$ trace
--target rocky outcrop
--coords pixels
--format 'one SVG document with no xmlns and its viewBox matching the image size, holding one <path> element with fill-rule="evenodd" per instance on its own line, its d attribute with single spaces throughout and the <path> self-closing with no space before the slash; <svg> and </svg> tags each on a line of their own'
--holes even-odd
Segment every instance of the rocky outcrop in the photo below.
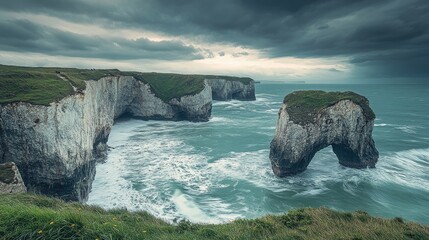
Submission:
<svg viewBox="0 0 429 240">
<path fill-rule="evenodd" d="M 357 168 L 375 167 L 379 155 L 372 137 L 372 133 L 374 122 L 374 116 L 365 113 L 364 108 L 370 106 L 364 106 L 348 99 L 342 99 L 331 103 L 315 112 L 315 114 L 305 114 L 310 120 L 304 121 L 296 116 L 291 114 L 292 110 L 288 107 L 289 102 L 286 100 L 280 110 L 276 130 L 276 134 L 271 143 L 270 152 L 270 158 L 273 171 L 277 176 L 282 177 L 299 173 L 305 170 L 316 153 L 320 150 L 330 145 L 338 158 L 340 164 L 348 167 Z M 362 97 L 368 105 L 367 99 L 356 94 L 352 96 Z M 325 99 L 315 99 L 319 102 L 323 102 Z"/>
<path fill-rule="evenodd" d="M 24 193 L 28 191 L 27 190 L 22 179 L 17 167 L 16 167 L 15 163 L 11 162 L 8 163 L 0 164 L 0 194 L 20 193 Z"/>
<path fill-rule="evenodd" d="M 148 84 L 140 83 L 140 90 L 129 106 L 127 112 L 134 117 L 145 119 L 179 120 L 186 120 L 195 122 L 208 121 L 211 115 L 212 101 L 212 92 L 210 86 L 206 85 L 202 91 L 194 95 L 181 97 L 180 99 L 174 98 L 167 102 L 167 103 L 155 96 Z"/>
<path fill-rule="evenodd" d="M 87 81 L 85 93 L 77 93 L 52 103 L 48 106 L 34 105 L 22 102 L 0 105 L 0 163 L 14 161 L 19 168 L 29 191 L 60 197 L 66 200 L 86 201 L 95 173 L 95 164 L 94 157 L 106 149 L 106 143 L 115 118 L 125 114 L 146 119 L 182 120 L 199 121 L 208 121 L 211 113 L 211 88 L 207 85 L 200 93 L 190 96 L 184 96 L 179 99 L 173 99 L 166 103 L 152 94 L 149 85 L 128 76 L 117 77 L 111 76 L 95 81 Z"/>
<path fill-rule="evenodd" d="M 245 101 L 255 100 L 255 88 L 254 81 L 250 79 L 247 81 L 233 81 L 228 79 L 216 78 L 208 78 L 204 81 L 210 86 L 212 90 L 213 100 L 222 100 L 222 101 L 234 99 Z"/>
</svg>

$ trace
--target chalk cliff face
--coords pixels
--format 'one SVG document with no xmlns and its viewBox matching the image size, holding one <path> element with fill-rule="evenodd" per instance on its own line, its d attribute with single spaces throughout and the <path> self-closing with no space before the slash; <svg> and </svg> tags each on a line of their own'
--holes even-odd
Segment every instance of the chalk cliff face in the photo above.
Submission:
<svg viewBox="0 0 429 240">
<path fill-rule="evenodd" d="M 167 103 L 156 97 L 152 92 L 148 84 L 140 83 L 140 90 L 136 95 L 136 96 L 129 106 L 127 113 L 131 114 L 132 116 L 144 119 L 182 120 L 185 120 L 197 122 L 202 121 L 208 121 L 211 115 L 212 99 L 212 92 L 210 87 L 206 84 L 202 91 L 194 95 L 188 96 L 184 96 L 179 99 L 174 98 Z"/>
<path fill-rule="evenodd" d="M 66 200 L 86 201 L 95 173 L 95 166 L 94 155 L 106 149 L 106 143 L 115 118 L 127 113 L 133 116 L 149 119 L 208 121 L 211 111 L 211 88 L 207 85 L 201 92 L 191 96 L 184 96 L 166 103 L 152 94 L 148 85 L 127 76 L 103 78 L 97 81 L 87 81 L 85 93 L 78 93 L 64 98 L 47 106 L 34 105 L 27 103 L 12 103 L 0 106 L 0 162 L 14 161 L 19 168 L 29 191 L 60 197 Z"/>
<path fill-rule="evenodd" d="M 332 145 L 333 150 L 339 160 L 340 164 L 348 167 L 359 168 L 374 167 L 378 159 L 378 155 L 372 135 L 374 120 L 365 116 L 361 107 L 357 104 L 350 100 L 341 100 L 335 104 L 322 109 L 315 117 L 312 121 L 299 124 L 292 121 L 287 109 L 287 103 L 283 104 L 279 112 L 275 138 L 271 141 L 270 156 L 273 171 L 277 176 L 282 177 L 299 173 L 305 170 L 316 153 L 327 146 Z"/>
<path fill-rule="evenodd" d="M 233 99 L 242 100 L 255 100 L 255 87 L 253 79 L 247 84 L 240 81 L 231 81 L 226 79 L 216 78 L 214 79 L 205 79 L 206 83 L 212 88 L 213 100 L 229 100 Z"/>
</svg>

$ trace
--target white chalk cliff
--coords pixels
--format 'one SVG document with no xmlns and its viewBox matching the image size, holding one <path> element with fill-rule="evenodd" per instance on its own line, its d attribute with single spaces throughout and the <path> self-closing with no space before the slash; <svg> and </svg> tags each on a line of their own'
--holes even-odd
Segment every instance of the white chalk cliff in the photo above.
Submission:
<svg viewBox="0 0 429 240">
<path fill-rule="evenodd" d="M 213 100 L 229 100 L 233 99 L 240 100 L 255 100 L 255 86 L 253 80 L 248 84 L 244 83 L 240 81 L 233 81 L 225 79 L 219 78 L 211 78 L 205 80 L 208 85 L 212 88 L 213 94 Z"/>
<path fill-rule="evenodd" d="M 211 115 L 212 101 L 212 88 L 206 83 L 202 91 L 194 95 L 183 96 L 179 99 L 173 99 L 168 102 L 163 101 L 152 93 L 150 86 L 130 76 L 112 76 L 103 78 L 97 81 L 86 81 L 86 90 L 82 93 L 77 93 L 52 103 L 48 106 L 34 105 L 22 102 L 0 105 L 0 163 L 9 162 L 15 162 L 20 170 L 25 183 L 29 191 L 41 193 L 60 197 L 67 200 L 86 201 L 95 173 L 95 165 L 94 156 L 105 149 L 108 137 L 115 119 L 124 114 L 128 114 L 134 117 L 145 119 L 208 121 Z"/>
</svg>

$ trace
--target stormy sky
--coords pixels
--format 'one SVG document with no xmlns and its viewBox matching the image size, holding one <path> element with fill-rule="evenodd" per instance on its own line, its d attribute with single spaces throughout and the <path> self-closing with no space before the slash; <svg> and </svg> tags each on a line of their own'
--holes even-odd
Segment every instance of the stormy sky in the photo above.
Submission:
<svg viewBox="0 0 429 240">
<path fill-rule="evenodd" d="M 211 0 L 69 0 L 15 0 L 11 1 L 1 0 L 0 9 L 0 64 L 38 66 L 58 66 L 92 68 L 116 68 L 127 70 L 236 75 L 253 77 L 258 80 L 304 81 L 318 83 L 429 83 L 429 0 L 356 0 L 352 1 L 336 0 Z"/>
</svg>

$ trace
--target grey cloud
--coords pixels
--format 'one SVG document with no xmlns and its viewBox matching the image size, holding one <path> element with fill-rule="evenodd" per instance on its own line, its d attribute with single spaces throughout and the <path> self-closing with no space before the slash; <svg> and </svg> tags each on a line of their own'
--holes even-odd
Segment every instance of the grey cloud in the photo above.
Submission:
<svg viewBox="0 0 429 240">
<path fill-rule="evenodd" d="M 364 56 L 357 59 L 353 59 L 356 67 L 365 69 L 365 76 L 374 76 L 382 78 L 392 77 L 411 78 L 420 78 L 423 80 L 429 80 L 428 75 L 428 59 L 429 45 L 428 47 L 414 51 L 401 51 L 380 53 L 380 54 Z"/>
<path fill-rule="evenodd" d="M 235 52 L 237 53 L 233 53 L 232 56 L 235 57 L 240 57 L 249 55 L 249 53 L 247 52 Z"/>
<path fill-rule="evenodd" d="M 329 69 L 328 70 L 328 71 L 333 72 L 342 72 L 342 71 L 335 68 L 331 68 Z"/>
<path fill-rule="evenodd" d="M 183 36 L 209 42 L 226 43 L 238 46 L 259 49 L 267 57 L 346 57 L 363 72 L 377 76 L 399 75 L 404 76 L 411 74 L 421 76 L 429 76 L 429 70 L 425 63 L 429 62 L 429 0 L 358 0 L 354 1 L 332 0 L 265 0 L 220 0 L 216 1 L 202 0 L 151 0 L 103 1 L 99 0 L 93 1 L 15 0 L 2 3 L 1 10 L 13 12 L 24 12 L 51 15 L 77 22 L 94 22 L 114 29 L 123 27 L 149 30 L 169 35 Z M 14 31 L 16 36 L 28 34 L 24 25 Z M 32 33 L 37 36 L 46 32 L 31 29 Z M 17 44 L 32 45 L 28 42 L 18 41 Z M 131 46 L 138 43 L 129 42 L 124 45 Z M 77 39 L 67 38 L 71 41 L 79 41 L 80 35 Z M 67 41 L 60 41 L 65 48 Z M 176 44 L 186 48 L 185 44 Z M 43 46 L 48 48 L 53 46 Z"/>
<path fill-rule="evenodd" d="M 135 40 L 131 40 L 120 38 L 110 38 L 92 37 L 73 33 L 35 24 L 25 20 L 8 20 L 0 22 L 0 31 L 2 34 L 0 37 L 0 49 L 9 51 L 42 53 L 50 55 L 59 55 L 77 57 L 82 57 L 112 59 L 152 59 L 175 60 L 189 60 L 202 58 L 208 54 L 206 51 L 197 49 L 192 46 L 189 46 L 180 41 L 161 41 L 157 42 L 144 38 L 140 38 Z"/>
</svg>

